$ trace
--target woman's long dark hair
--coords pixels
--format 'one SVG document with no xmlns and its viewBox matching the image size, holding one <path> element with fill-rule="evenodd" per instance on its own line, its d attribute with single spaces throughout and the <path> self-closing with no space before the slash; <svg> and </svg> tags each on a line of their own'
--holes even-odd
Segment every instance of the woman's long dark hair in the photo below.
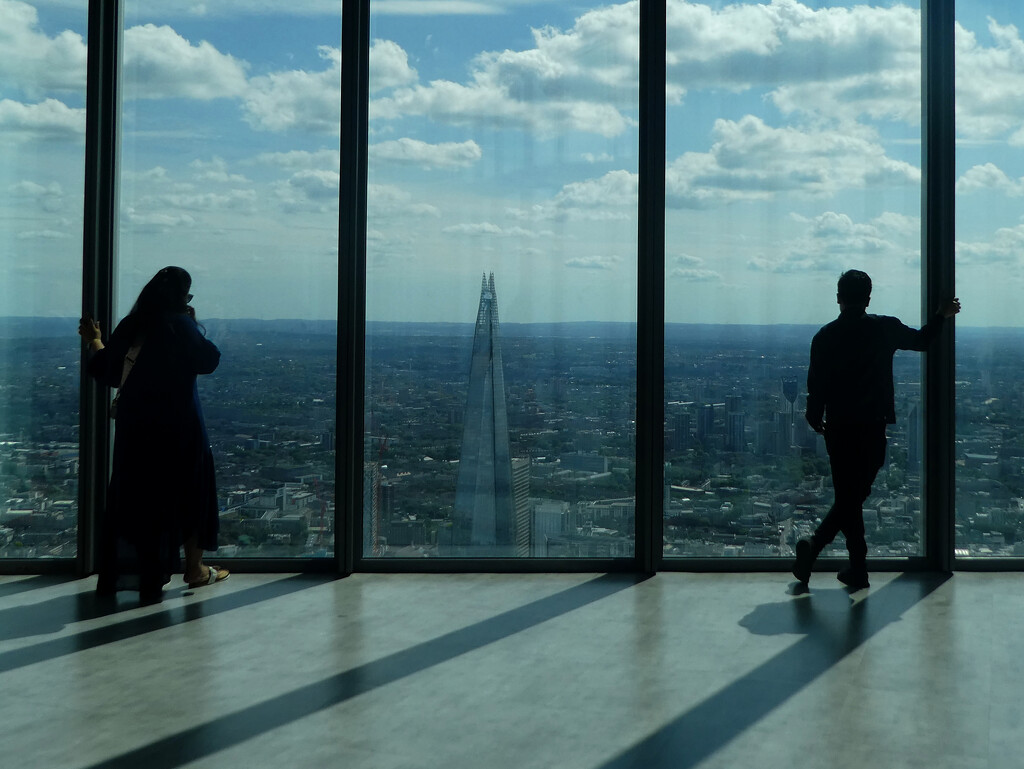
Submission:
<svg viewBox="0 0 1024 769">
<path fill-rule="evenodd" d="M 165 322 L 169 314 L 186 313 L 192 279 L 188 272 L 181 267 L 169 266 L 160 270 L 144 287 L 126 319 L 131 337 L 138 339 Z"/>
</svg>

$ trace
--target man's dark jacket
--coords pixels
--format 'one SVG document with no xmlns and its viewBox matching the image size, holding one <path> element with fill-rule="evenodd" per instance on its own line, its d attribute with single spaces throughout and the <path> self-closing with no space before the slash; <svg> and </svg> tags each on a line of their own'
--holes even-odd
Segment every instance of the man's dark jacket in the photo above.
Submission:
<svg viewBox="0 0 1024 769">
<path fill-rule="evenodd" d="M 893 355 L 898 349 L 924 351 L 940 331 L 945 318 L 938 313 L 920 330 L 910 328 L 894 317 L 867 314 L 860 308 L 843 310 L 838 318 L 820 329 L 812 340 L 807 383 L 807 400 L 806 419 L 814 426 L 825 420 L 834 425 L 878 423 L 895 423 L 894 386 L 892 368 Z"/>
</svg>

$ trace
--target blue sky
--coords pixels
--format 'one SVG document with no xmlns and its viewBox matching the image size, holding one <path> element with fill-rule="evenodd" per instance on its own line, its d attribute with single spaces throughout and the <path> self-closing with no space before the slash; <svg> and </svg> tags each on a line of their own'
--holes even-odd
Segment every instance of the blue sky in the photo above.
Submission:
<svg viewBox="0 0 1024 769">
<path fill-rule="evenodd" d="M 636 316 L 636 3 L 594 5 L 503 0 L 392 0 L 373 4 L 367 297 L 369 319 L 472 321 L 481 273 L 495 271 L 501 316 L 507 321 L 631 320 Z M 737 3 L 673 0 L 669 4 L 667 320 L 688 322 L 819 323 L 834 314 L 834 279 L 843 268 L 860 267 L 874 275 L 876 311 L 919 318 L 920 181 L 919 14 L 917 3 L 846 4 L 793 0 Z M 195 274 L 197 310 L 206 317 L 334 317 L 338 171 L 339 4 L 312 0 L 284 15 L 270 0 L 224 0 L 208 3 L 170 1 L 159 3 L 126 2 L 120 292 L 122 313 L 147 277 L 164 264 L 182 264 Z M 0 1 L 0 236 L 6 247 L 0 267 L 0 291 L 8 314 L 76 315 L 78 299 L 86 3 Z M 1022 291 L 1024 95 L 1024 44 L 1016 27 L 1024 13 L 1011 2 L 962 3 L 958 41 L 958 290 L 970 325 L 1018 325 L 1014 298 Z"/>
</svg>

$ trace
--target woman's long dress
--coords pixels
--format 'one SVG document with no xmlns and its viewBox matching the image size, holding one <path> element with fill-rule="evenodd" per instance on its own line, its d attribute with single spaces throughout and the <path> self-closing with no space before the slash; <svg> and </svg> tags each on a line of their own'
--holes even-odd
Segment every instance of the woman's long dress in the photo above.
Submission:
<svg viewBox="0 0 1024 769">
<path fill-rule="evenodd" d="M 114 429 L 114 448 L 105 519 L 100 530 L 100 584 L 132 586 L 132 575 L 137 575 L 143 588 L 163 585 L 180 567 L 179 547 L 194 534 L 201 549 L 216 550 L 219 519 L 212 454 L 199 401 L 196 375 L 211 373 L 219 364 L 220 352 L 214 344 L 205 338 L 195 321 L 185 314 L 169 314 L 161 325 L 146 336 L 120 394 Z M 124 357 L 135 340 L 129 338 L 124 320 L 112 335 L 109 344 L 90 359 L 88 373 L 112 388 L 121 383 Z"/>
</svg>

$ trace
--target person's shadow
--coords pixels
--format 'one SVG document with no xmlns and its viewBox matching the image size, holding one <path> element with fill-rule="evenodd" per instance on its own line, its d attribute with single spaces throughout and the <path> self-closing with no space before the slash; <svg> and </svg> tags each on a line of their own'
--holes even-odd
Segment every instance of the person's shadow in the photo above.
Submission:
<svg viewBox="0 0 1024 769">
<path fill-rule="evenodd" d="M 811 591 L 799 583 L 790 586 L 791 600 L 759 605 L 737 623 L 755 635 L 793 634 L 806 637 L 805 649 L 815 656 L 815 649 L 834 661 L 861 644 L 868 632 L 867 621 L 877 628 L 898 620 L 902 612 L 869 612 L 871 597 L 870 592 L 855 596 L 851 591 L 843 588 L 816 589 Z"/>
<path fill-rule="evenodd" d="M 738 622 L 756 636 L 788 634 L 800 637 L 768 659 L 602 765 L 599 769 L 692 769 L 841 662 L 849 654 L 931 594 L 949 578 L 947 574 L 903 574 L 870 591 L 851 591 L 841 588 L 795 591 L 791 586 L 789 600 L 758 605 Z"/>
<path fill-rule="evenodd" d="M 116 614 L 138 608 L 140 604 L 138 592 L 123 591 L 114 596 L 99 596 L 92 589 L 71 595 L 64 595 L 31 604 L 0 609 L 0 641 L 59 633 L 70 623 L 82 622 Z M 181 593 L 183 588 L 164 589 L 163 599 L 171 598 Z"/>
</svg>

